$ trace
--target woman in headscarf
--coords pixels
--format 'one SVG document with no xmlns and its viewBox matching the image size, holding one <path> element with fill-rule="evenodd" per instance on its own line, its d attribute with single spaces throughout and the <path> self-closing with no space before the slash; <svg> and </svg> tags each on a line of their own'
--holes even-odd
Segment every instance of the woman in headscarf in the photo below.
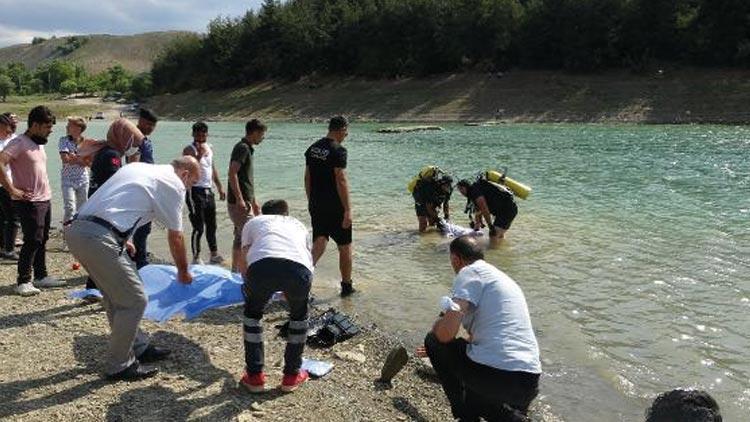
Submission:
<svg viewBox="0 0 750 422">
<path fill-rule="evenodd" d="M 138 153 L 138 148 L 145 137 L 135 124 L 124 118 L 119 118 L 112 123 L 108 131 L 106 141 L 84 140 L 79 150 L 79 155 L 90 159 L 91 175 L 89 193 L 89 197 L 123 166 L 123 156 L 130 156 Z M 92 294 L 83 298 L 89 302 L 100 301 L 100 296 Z M 90 277 L 86 284 L 86 289 L 98 289 Z"/>
</svg>

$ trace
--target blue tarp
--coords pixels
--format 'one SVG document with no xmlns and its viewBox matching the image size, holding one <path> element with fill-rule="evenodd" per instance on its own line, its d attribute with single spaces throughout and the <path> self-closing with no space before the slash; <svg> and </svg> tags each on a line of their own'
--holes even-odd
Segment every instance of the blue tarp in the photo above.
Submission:
<svg viewBox="0 0 750 422">
<path fill-rule="evenodd" d="M 192 284 L 186 285 L 176 281 L 176 267 L 165 265 L 148 265 L 139 270 L 144 286 L 145 292 L 149 300 L 144 316 L 147 319 L 162 323 L 174 316 L 181 314 L 189 320 L 199 315 L 205 310 L 243 303 L 244 299 L 241 289 L 243 283 L 241 275 L 220 267 L 208 265 L 193 265 L 189 268 L 193 278 Z M 70 297 L 81 298 L 87 294 L 86 290 L 71 292 Z"/>
</svg>

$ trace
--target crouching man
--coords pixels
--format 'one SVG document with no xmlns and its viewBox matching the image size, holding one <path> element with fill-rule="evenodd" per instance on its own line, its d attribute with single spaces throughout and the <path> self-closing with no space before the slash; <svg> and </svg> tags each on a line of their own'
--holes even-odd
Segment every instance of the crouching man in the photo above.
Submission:
<svg viewBox="0 0 750 422">
<path fill-rule="evenodd" d="M 450 246 L 450 262 L 456 274 L 451 297 L 444 297 L 442 303 L 443 312 L 425 339 L 425 347 L 417 350 L 417 355 L 429 357 L 450 403 L 453 416 L 461 421 L 479 421 L 480 416 L 489 421 L 524 421 L 530 404 L 537 395 L 541 368 L 537 342 L 533 331 L 524 295 L 518 285 L 508 276 L 483 260 L 484 255 L 476 239 L 468 235 L 454 239 Z M 457 338 L 461 324 L 469 334 L 469 339 Z"/>
<path fill-rule="evenodd" d="M 107 378 L 115 380 L 133 381 L 153 376 L 158 372 L 156 368 L 141 366 L 140 363 L 153 362 L 166 358 L 171 351 L 148 344 L 148 339 L 139 326 L 148 301 L 135 263 L 130 257 L 135 251 L 130 239 L 136 229 L 156 219 L 168 228 L 168 241 L 171 253 L 178 271 L 178 280 L 188 284 L 191 280 L 182 230 L 182 209 L 185 193 L 200 178 L 200 166 L 193 157 L 183 157 L 173 161 L 171 165 L 153 165 L 142 163 L 134 163 L 119 170 L 94 193 L 79 211 L 64 233 L 70 251 L 86 269 L 101 291 L 111 330 L 106 368 Z"/>
<path fill-rule="evenodd" d="M 290 321 L 284 359 L 285 363 L 281 391 L 292 392 L 307 380 L 309 376 L 305 370 L 301 370 L 302 358 L 308 327 L 308 299 L 312 280 L 313 266 L 307 230 L 301 222 L 288 215 L 288 204 L 282 200 L 271 200 L 262 205 L 261 214 L 248 221 L 242 230 L 240 268 L 246 269 L 244 276 L 245 307 L 244 314 L 244 337 L 246 372 L 239 383 L 253 393 L 265 392 L 264 351 L 261 322 L 264 308 L 274 292 L 283 291 L 290 309 Z"/>
</svg>

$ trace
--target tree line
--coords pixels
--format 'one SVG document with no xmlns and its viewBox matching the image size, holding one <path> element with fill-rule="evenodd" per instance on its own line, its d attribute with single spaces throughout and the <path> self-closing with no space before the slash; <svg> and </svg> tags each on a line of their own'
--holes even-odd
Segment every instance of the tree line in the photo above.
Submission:
<svg viewBox="0 0 750 422">
<path fill-rule="evenodd" d="M 0 97 L 4 102 L 7 95 L 29 95 L 47 93 L 58 93 L 65 95 L 76 93 L 87 95 L 101 94 L 136 99 L 144 98 L 151 95 L 152 89 L 151 75 L 147 73 L 135 75 L 118 65 L 113 66 L 97 74 L 90 74 L 82 66 L 69 61 L 61 60 L 53 60 L 31 70 L 21 63 L 9 63 L 5 65 L 0 65 Z"/>
<path fill-rule="evenodd" d="M 210 22 L 206 35 L 188 36 L 173 43 L 156 61 L 152 71 L 154 87 L 158 92 L 176 92 L 194 88 L 204 89 L 239 86 L 267 78 L 297 79 L 306 75 L 338 75 L 372 77 L 418 76 L 467 70 L 500 71 L 513 67 L 556 69 L 585 72 L 609 68 L 629 68 L 640 72 L 653 63 L 662 61 L 704 66 L 747 66 L 750 62 L 750 3 L 746 0 L 291 0 L 283 2 L 267 0 L 257 12 L 249 11 L 239 18 L 219 17 Z"/>
</svg>

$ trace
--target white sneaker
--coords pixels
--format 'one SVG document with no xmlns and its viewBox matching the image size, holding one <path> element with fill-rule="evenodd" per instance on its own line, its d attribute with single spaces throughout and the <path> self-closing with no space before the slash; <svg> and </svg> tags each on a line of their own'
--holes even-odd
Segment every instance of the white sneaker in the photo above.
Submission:
<svg viewBox="0 0 750 422">
<path fill-rule="evenodd" d="M 197 257 L 193 259 L 192 264 L 193 265 L 204 265 L 204 261 L 201 258 Z"/>
<path fill-rule="evenodd" d="M 16 288 L 16 292 L 21 296 L 26 297 L 38 295 L 41 291 L 35 287 L 29 282 L 25 282 L 27 283 L 18 284 Z"/>
<path fill-rule="evenodd" d="M 34 286 L 39 288 L 58 287 L 66 286 L 66 282 L 62 281 L 50 276 L 48 276 L 40 280 L 36 280 L 33 282 Z"/>
<path fill-rule="evenodd" d="M 224 260 L 223 256 L 219 255 L 215 255 L 217 256 L 212 256 L 209 261 L 211 265 L 212 264 L 221 264 L 225 261 Z"/>
</svg>

